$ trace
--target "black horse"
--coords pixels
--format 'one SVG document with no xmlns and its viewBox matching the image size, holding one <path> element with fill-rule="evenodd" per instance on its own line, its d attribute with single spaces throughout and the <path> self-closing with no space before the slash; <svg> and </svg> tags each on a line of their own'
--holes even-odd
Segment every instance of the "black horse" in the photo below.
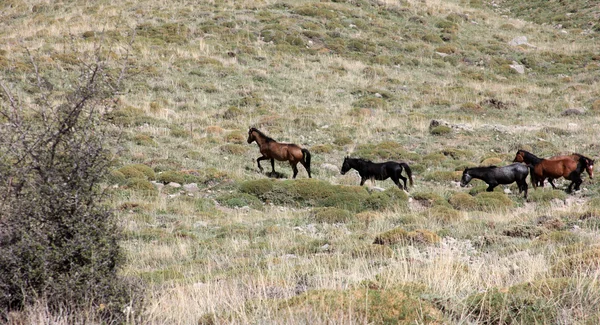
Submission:
<svg viewBox="0 0 600 325">
<path fill-rule="evenodd" d="M 480 167 L 466 168 L 463 173 L 460 184 L 462 188 L 467 185 L 473 178 L 481 179 L 488 184 L 487 192 L 492 192 L 495 187 L 501 184 L 510 184 L 516 181 L 519 188 L 519 193 L 524 192 L 524 197 L 527 198 L 527 193 L 528 187 L 526 182 L 526 178 L 529 173 L 529 166 L 519 163 L 514 163 L 504 167 L 488 166 L 490 167 Z"/>
<path fill-rule="evenodd" d="M 345 157 L 341 170 L 341 174 L 343 175 L 353 168 L 358 171 L 358 172 L 361 177 L 360 185 L 362 186 L 367 179 L 382 180 L 389 178 L 391 178 L 399 188 L 407 190 L 407 178 L 401 175 L 403 169 L 405 170 L 411 185 L 413 185 L 412 172 L 408 164 L 401 162 L 390 161 L 381 163 L 376 163 L 360 158 L 355 158 Z M 399 179 L 403 179 L 404 187 L 401 186 Z"/>
</svg>

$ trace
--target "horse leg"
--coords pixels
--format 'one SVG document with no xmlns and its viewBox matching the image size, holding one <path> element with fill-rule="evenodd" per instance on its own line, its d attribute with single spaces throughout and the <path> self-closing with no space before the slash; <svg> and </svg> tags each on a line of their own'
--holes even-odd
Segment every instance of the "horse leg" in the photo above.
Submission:
<svg viewBox="0 0 600 325">
<path fill-rule="evenodd" d="M 528 186 L 526 180 L 522 180 L 522 181 L 517 183 L 519 188 L 519 193 L 524 192 L 524 198 L 527 199 Z"/>
<path fill-rule="evenodd" d="M 553 184 L 554 179 L 550 178 L 548 178 L 548 180 L 551 185 L 553 189 L 556 189 L 556 187 L 554 183 Z"/>
<path fill-rule="evenodd" d="M 498 187 L 498 183 L 489 183 L 488 186 L 489 187 L 485 190 L 488 192 L 492 192 L 497 185 Z"/>
<path fill-rule="evenodd" d="M 272 173 L 274 174 L 275 173 L 274 166 L 274 160 L 272 157 L 271 159 Z"/>
<path fill-rule="evenodd" d="M 572 188 L 574 184 L 575 185 L 575 189 L 577 192 L 580 188 L 579 187 L 582 182 L 580 175 L 576 172 L 575 171 L 571 173 L 567 179 L 571 180 L 572 181 L 568 188 L 568 193 L 572 192 Z"/>
<path fill-rule="evenodd" d="M 391 177 L 391 178 L 398 188 L 402 190 L 403 189 L 401 183 L 400 185 L 399 178 L 397 177 Z M 397 176 L 399 175 L 394 175 Z"/>
<path fill-rule="evenodd" d="M 260 162 L 261 160 L 265 160 L 270 159 L 264 156 L 261 157 L 257 158 L 257 161 L 256 159 L 258 166 L 258 167 L 261 173 L 263 172 L 263 168 L 261 167 Z"/>
<path fill-rule="evenodd" d="M 363 177 L 361 177 L 360 187 L 361 186 L 363 186 L 367 179 Z"/>
<path fill-rule="evenodd" d="M 400 179 L 402 179 L 404 186 L 404 190 L 408 191 L 407 186 L 407 178 L 402 176 L 400 173 L 398 175 Z"/>
<path fill-rule="evenodd" d="M 293 178 L 295 179 L 298 173 L 297 163 L 290 163 L 293 170 Z"/>
</svg>

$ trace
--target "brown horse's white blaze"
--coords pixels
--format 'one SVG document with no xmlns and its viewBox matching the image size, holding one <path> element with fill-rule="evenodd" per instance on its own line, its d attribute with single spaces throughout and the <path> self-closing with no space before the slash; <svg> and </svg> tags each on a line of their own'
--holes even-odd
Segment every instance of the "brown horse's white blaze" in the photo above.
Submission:
<svg viewBox="0 0 600 325">
<path fill-rule="evenodd" d="M 256 142 L 262 155 L 261 157 L 257 158 L 257 164 L 260 171 L 264 171 L 259 161 L 271 159 L 272 172 L 275 172 L 274 167 L 274 160 L 283 161 L 289 161 L 290 164 L 293 170 L 293 178 L 296 178 L 298 172 L 297 165 L 299 162 L 304 166 L 307 171 L 309 178 L 311 178 L 310 164 L 311 156 L 309 151 L 295 144 L 287 143 L 279 143 L 273 139 L 267 136 L 256 128 L 249 128 L 247 143 Z"/>
</svg>

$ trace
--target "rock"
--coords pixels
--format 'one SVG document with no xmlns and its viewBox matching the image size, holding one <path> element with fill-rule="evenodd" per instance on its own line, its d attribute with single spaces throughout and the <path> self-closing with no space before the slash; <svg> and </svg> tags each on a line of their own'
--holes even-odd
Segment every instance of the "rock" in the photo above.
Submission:
<svg viewBox="0 0 600 325">
<path fill-rule="evenodd" d="M 175 182 L 171 182 L 167 184 L 167 186 L 175 188 L 180 188 L 182 185 L 178 183 Z"/>
<path fill-rule="evenodd" d="M 204 221 L 199 221 L 195 223 L 194 224 L 194 228 L 203 228 L 208 227 L 208 223 Z"/>
<path fill-rule="evenodd" d="M 583 113 L 583 111 L 576 109 L 567 109 L 561 113 L 561 116 L 567 116 L 578 115 L 582 115 Z"/>
<path fill-rule="evenodd" d="M 381 192 L 385 191 L 385 189 L 380 187 L 375 186 L 371 188 L 371 191 L 377 192 Z"/>
<path fill-rule="evenodd" d="M 519 62 L 513 61 L 509 68 L 511 68 L 516 71 L 516 72 L 520 74 L 524 74 L 525 72 L 525 66 L 518 63 Z"/>
<path fill-rule="evenodd" d="M 504 188 L 504 193 L 507 194 L 511 194 L 512 192 L 510 189 L 506 188 L 505 190 Z"/>
<path fill-rule="evenodd" d="M 194 193 L 199 191 L 199 187 L 198 187 L 197 183 L 189 183 L 191 184 L 187 184 L 183 185 L 183 189 L 187 192 L 190 193 Z"/>
<path fill-rule="evenodd" d="M 157 188 L 159 192 L 164 188 L 164 184 L 154 181 L 151 181 L 152 184 Z"/>
<path fill-rule="evenodd" d="M 326 163 L 325 163 L 321 165 L 321 168 L 327 170 L 334 172 L 338 172 L 340 169 L 339 167 L 332 164 Z"/>
<path fill-rule="evenodd" d="M 512 46 L 527 45 L 529 45 L 528 41 L 526 36 L 520 36 L 513 38 L 508 44 Z"/>
</svg>

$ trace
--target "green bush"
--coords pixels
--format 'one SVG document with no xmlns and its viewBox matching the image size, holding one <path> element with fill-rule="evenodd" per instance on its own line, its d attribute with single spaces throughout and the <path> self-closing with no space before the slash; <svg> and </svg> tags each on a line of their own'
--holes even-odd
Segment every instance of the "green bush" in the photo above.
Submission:
<svg viewBox="0 0 600 325">
<path fill-rule="evenodd" d="M 507 196 L 502 192 L 482 192 L 475 196 L 479 210 L 486 211 L 495 211 L 499 210 L 504 211 L 514 206 L 514 202 Z"/>
<path fill-rule="evenodd" d="M 143 134 L 137 134 L 139 135 L 135 135 L 133 140 L 136 145 L 144 146 L 155 147 L 159 145 L 153 140 L 151 136 Z"/>
<path fill-rule="evenodd" d="M 428 230 L 424 230 L 420 229 L 413 231 L 408 232 L 402 228 L 398 227 L 380 234 L 374 240 L 373 244 L 386 245 L 392 245 L 400 243 L 423 244 L 434 244 L 440 242 L 440 237 L 436 234 Z"/>
<path fill-rule="evenodd" d="M 434 127 L 433 127 L 429 130 L 430 134 L 438 136 L 447 135 L 451 133 L 452 133 L 452 128 L 449 127 L 444 125 L 439 125 Z"/>
<path fill-rule="evenodd" d="M 466 193 L 460 192 L 459 192 L 452 195 L 449 200 L 450 205 L 452 205 L 455 209 L 460 210 L 464 210 L 466 211 L 473 210 L 477 207 L 477 203 L 476 199 L 472 196 Z"/>
<path fill-rule="evenodd" d="M 130 165 L 121 168 L 117 170 L 119 172 L 124 175 L 126 179 L 138 178 L 145 179 L 146 179 L 146 175 L 140 170 L 134 166 Z"/>
<path fill-rule="evenodd" d="M 127 177 L 121 172 L 117 170 L 113 170 L 108 174 L 107 178 L 107 182 L 110 184 L 115 184 L 122 185 L 126 183 L 127 179 Z"/>
<path fill-rule="evenodd" d="M 584 308 L 580 305 L 584 302 L 591 309 L 599 307 L 597 303 L 588 304 L 589 299 L 598 299 L 598 285 L 590 281 L 568 278 L 549 278 L 512 286 L 507 291 L 494 288 L 482 293 L 476 293 L 467 298 L 465 302 L 468 314 L 480 324 L 557 324 L 561 318 L 560 311 L 576 308 Z M 584 312 L 581 309 L 583 315 L 590 313 L 592 310 Z M 573 318 L 569 320 L 578 323 Z"/>
<path fill-rule="evenodd" d="M 448 206 L 443 206 L 439 205 L 431 208 L 424 212 L 425 216 L 444 223 L 449 223 L 461 220 L 462 216 L 460 212 Z"/>
<path fill-rule="evenodd" d="M 154 170 L 150 167 L 144 164 L 133 164 L 126 167 L 134 168 L 139 171 L 142 172 L 146 179 L 150 180 L 154 180 L 156 177 Z"/>
<path fill-rule="evenodd" d="M 278 205 L 301 206 L 324 207 L 333 207 L 347 210 L 353 212 L 358 212 L 370 209 L 374 210 L 390 208 L 396 206 L 406 206 L 408 198 L 404 192 L 394 187 L 381 192 L 369 194 L 365 187 L 355 186 L 332 185 L 325 181 L 314 179 L 305 179 L 276 181 L 268 179 L 257 180 L 242 182 L 239 188 L 240 192 L 251 194 L 265 202 Z"/>
<path fill-rule="evenodd" d="M 258 180 L 254 180 L 242 182 L 239 186 L 239 190 L 243 193 L 251 194 L 259 198 L 264 199 L 263 195 L 273 190 L 274 186 L 274 181 L 270 179 L 260 179 Z"/>
<path fill-rule="evenodd" d="M 150 182 L 144 178 L 132 178 L 127 180 L 125 184 L 125 188 L 132 189 L 132 190 L 144 192 L 146 194 L 154 195 L 157 194 L 157 188 Z"/>
<path fill-rule="evenodd" d="M 185 184 L 185 181 L 186 175 L 183 173 L 175 171 L 167 171 L 160 173 L 157 177 L 157 181 L 158 181 L 164 184 L 167 184 L 172 182 L 181 184 Z"/>
<path fill-rule="evenodd" d="M 231 208 L 248 206 L 253 208 L 258 209 L 262 208 L 262 204 L 260 200 L 254 196 L 244 193 L 230 193 L 232 194 L 227 194 L 220 196 L 216 199 L 220 204 Z"/>
<path fill-rule="evenodd" d="M 416 192 L 412 194 L 413 200 L 419 201 L 418 202 L 422 205 L 426 207 L 439 206 L 448 206 L 449 204 L 444 198 L 437 194 L 429 192 Z"/>
<path fill-rule="evenodd" d="M 315 209 L 311 212 L 311 216 L 316 222 L 323 223 L 344 223 L 352 221 L 354 219 L 354 215 L 347 210 L 337 208 L 333 207 L 328 207 L 324 208 L 319 208 Z"/>
</svg>

